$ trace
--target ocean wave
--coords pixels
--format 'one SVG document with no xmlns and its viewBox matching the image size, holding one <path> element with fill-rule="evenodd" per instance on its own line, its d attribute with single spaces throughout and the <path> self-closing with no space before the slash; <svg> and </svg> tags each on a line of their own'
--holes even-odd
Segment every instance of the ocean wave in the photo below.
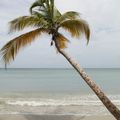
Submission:
<svg viewBox="0 0 120 120">
<path fill-rule="evenodd" d="M 94 95 L 68 95 L 58 96 L 59 95 L 55 96 L 33 97 L 11 97 L 7 98 L 1 97 L 0 100 L 0 114 L 43 114 L 48 115 L 46 114 L 55 115 L 59 115 L 66 114 L 64 115 L 70 114 L 86 116 L 97 115 L 109 115 L 109 113 L 102 104 L 102 102 Z M 112 102 L 120 108 L 120 95 L 110 95 L 108 96 L 112 101 Z"/>
<path fill-rule="evenodd" d="M 102 105 L 101 101 L 76 101 L 78 102 L 74 101 L 63 101 L 54 100 L 50 101 L 45 101 L 47 102 L 39 101 L 41 102 L 37 101 L 8 101 L 7 103 L 8 105 L 12 105 L 27 106 L 31 106 L 35 107 L 40 106 L 71 106 L 86 105 Z M 119 101 L 117 100 L 112 101 L 117 105 L 120 105 L 120 99 Z"/>
<path fill-rule="evenodd" d="M 41 106 L 81 106 L 79 105 L 88 106 L 98 106 L 102 105 L 102 102 L 94 95 L 88 95 L 86 96 L 77 96 L 71 97 L 73 96 L 68 96 L 61 98 L 51 98 L 53 99 L 47 98 L 30 98 L 32 99 L 19 98 L 12 100 L 14 99 L 6 99 L 5 103 L 8 105 L 12 105 L 16 106 L 14 105 L 23 106 L 30 106 L 34 107 Z M 109 95 L 109 97 L 112 101 L 114 104 L 119 105 L 120 105 L 120 95 Z"/>
</svg>

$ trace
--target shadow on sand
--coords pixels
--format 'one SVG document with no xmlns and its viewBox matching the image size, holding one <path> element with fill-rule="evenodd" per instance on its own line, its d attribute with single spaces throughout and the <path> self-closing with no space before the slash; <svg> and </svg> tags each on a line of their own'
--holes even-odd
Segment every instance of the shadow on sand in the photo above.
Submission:
<svg viewBox="0 0 120 120">
<path fill-rule="evenodd" d="M 85 116 L 81 116 L 67 115 L 24 115 L 25 119 L 28 120 L 82 120 L 86 117 Z"/>
</svg>

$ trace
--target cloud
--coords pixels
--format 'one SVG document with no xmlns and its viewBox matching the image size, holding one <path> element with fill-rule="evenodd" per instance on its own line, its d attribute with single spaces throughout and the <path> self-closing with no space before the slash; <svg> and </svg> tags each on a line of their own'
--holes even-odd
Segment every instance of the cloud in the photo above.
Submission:
<svg viewBox="0 0 120 120">
<path fill-rule="evenodd" d="M 119 13 L 120 9 L 119 4 L 120 6 L 120 1 L 118 0 L 74 0 L 74 2 L 69 0 L 55 0 L 56 5 L 59 10 L 63 13 L 69 10 L 72 10 L 77 11 L 81 13 L 81 17 L 87 20 L 90 26 L 91 30 L 91 40 L 90 44 L 86 47 L 86 42 L 84 38 L 80 40 L 73 39 L 67 33 L 65 34 L 70 40 L 72 39 L 71 43 L 71 44 L 68 45 L 68 49 L 67 50 L 77 61 L 81 63 L 83 67 L 120 67 L 120 55 L 118 51 L 120 51 L 120 46 L 119 48 L 120 42 L 120 22 L 119 24 L 120 19 L 120 15 Z M 17 57 L 14 63 L 11 64 L 10 67 L 70 67 L 63 57 L 57 54 L 56 53 L 55 49 L 50 47 L 50 37 L 42 36 L 42 38 L 41 39 L 37 39 L 35 43 L 20 52 Z M 22 32 L 13 34 L 14 35 L 7 35 L 8 27 L 8 21 L 9 21 L 17 17 L 30 14 L 29 13 L 29 8 L 30 4 L 35 0 L 12 0 L 12 2 L 9 2 L 9 0 L 0 0 L 0 27 L 1 27 L 0 31 L 1 47 L 8 41 L 13 38 L 19 35 L 24 32 Z"/>
</svg>

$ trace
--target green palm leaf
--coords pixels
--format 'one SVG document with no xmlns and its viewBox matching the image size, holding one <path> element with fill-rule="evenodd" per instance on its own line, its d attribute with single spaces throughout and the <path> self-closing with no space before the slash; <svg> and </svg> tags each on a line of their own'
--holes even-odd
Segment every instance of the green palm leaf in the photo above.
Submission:
<svg viewBox="0 0 120 120">
<path fill-rule="evenodd" d="M 61 23 L 60 26 L 61 27 L 65 29 L 66 30 L 71 33 L 72 37 L 77 37 L 77 39 L 80 35 L 81 37 L 81 34 L 85 34 L 86 38 L 87 38 L 87 42 L 89 42 L 90 32 L 89 26 L 88 25 L 86 21 L 80 19 L 76 20 L 77 19 L 73 20 L 67 20 Z"/>
<path fill-rule="evenodd" d="M 44 4 L 46 0 L 38 0 L 36 1 L 31 5 L 30 10 L 29 8 L 31 15 L 33 12 L 33 8 L 37 7 L 41 7 L 45 8 Z"/>
<path fill-rule="evenodd" d="M 57 21 L 59 23 L 64 22 L 62 21 L 66 20 L 70 19 L 71 20 L 79 18 L 79 13 L 74 11 L 69 11 L 67 12 L 62 15 L 61 16 Z"/>
<path fill-rule="evenodd" d="M 5 63 L 6 64 L 10 63 L 11 60 L 15 60 L 14 59 L 16 55 L 20 49 L 21 48 L 29 44 L 34 41 L 36 37 L 37 37 L 43 32 L 47 32 L 48 34 L 48 30 L 43 28 L 38 28 L 40 29 L 37 29 L 22 35 L 14 39 L 9 42 L 4 46 L 3 47 L 0 52 L 1 52 L 3 60 Z"/>
<path fill-rule="evenodd" d="M 53 17 L 54 22 L 58 22 L 57 21 L 61 16 L 61 14 L 59 10 L 55 7 L 54 10 L 54 19 Z"/>
<path fill-rule="evenodd" d="M 34 2 L 30 8 L 30 13 L 32 14 L 35 12 L 33 11 L 38 11 L 46 18 L 50 21 L 52 21 L 54 17 L 54 0 L 36 0 L 38 1 Z M 38 9 L 37 10 L 33 9 L 37 7 Z"/>
<path fill-rule="evenodd" d="M 24 16 L 17 18 L 9 23 L 10 25 L 10 32 L 12 32 L 18 30 L 18 31 L 22 30 L 27 27 L 45 27 L 43 26 L 47 25 L 47 21 L 45 21 L 42 17 L 40 18 L 41 17 L 36 15 L 34 16 Z"/>
</svg>

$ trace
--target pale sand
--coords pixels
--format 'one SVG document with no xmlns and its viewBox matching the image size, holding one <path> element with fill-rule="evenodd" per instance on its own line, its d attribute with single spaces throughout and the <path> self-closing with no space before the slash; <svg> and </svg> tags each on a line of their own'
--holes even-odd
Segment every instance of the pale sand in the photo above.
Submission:
<svg viewBox="0 0 120 120">
<path fill-rule="evenodd" d="M 111 116 L 80 116 L 66 115 L 61 115 L 63 116 L 59 115 L 30 115 L 32 114 L 28 115 L 22 115 L 24 114 L 20 115 L 19 114 L 17 115 L 7 115 L 9 114 L 5 115 L 7 114 L 3 115 L 4 114 L 0 115 L 0 120 L 114 120 L 116 119 Z"/>
</svg>

